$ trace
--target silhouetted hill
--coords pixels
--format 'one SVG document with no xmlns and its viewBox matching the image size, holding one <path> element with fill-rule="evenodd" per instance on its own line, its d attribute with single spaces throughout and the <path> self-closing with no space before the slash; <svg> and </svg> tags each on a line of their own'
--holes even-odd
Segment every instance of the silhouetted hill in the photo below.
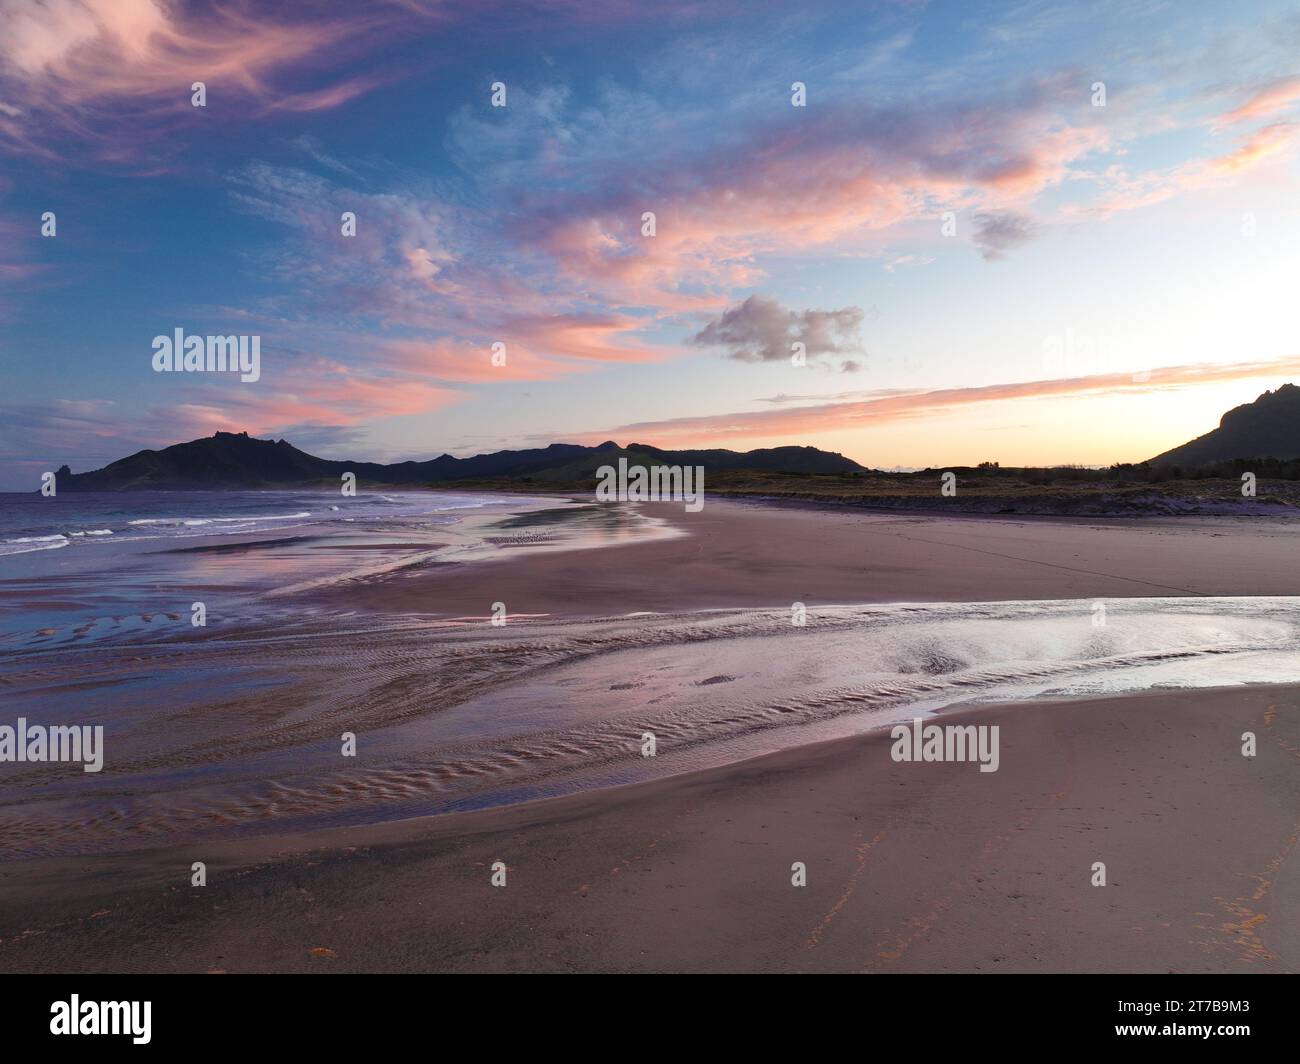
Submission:
<svg viewBox="0 0 1300 1064">
<path fill-rule="evenodd" d="M 1288 383 L 1271 392 L 1266 391 L 1252 403 L 1239 406 L 1224 414 L 1218 428 L 1150 460 L 1153 465 L 1175 465 L 1188 469 L 1239 459 L 1257 458 L 1300 459 L 1300 388 Z"/>
<path fill-rule="evenodd" d="M 245 433 L 217 432 L 214 436 L 155 450 L 141 451 L 95 471 L 73 475 L 66 465 L 58 471 L 58 489 L 84 490 L 246 488 L 286 487 L 319 484 L 337 485 L 343 472 L 355 472 L 359 483 L 395 486 L 443 485 L 460 481 L 529 479 L 559 484 L 594 478 L 596 469 L 626 455 L 631 464 L 703 465 L 707 473 L 728 470 L 801 473 L 838 473 L 859 471 L 863 467 L 841 455 L 807 447 L 784 447 L 741 452 L 721 450 L 670 451 L 634 443 L 624 448 L 611 441 L 595 447 L 556 443 L 545 448 L 501 451 L 460 459 L 444 454 L 434 460 L 388 464 L 321 459 L 285 442 L 252 438 Z"/>
</svg>

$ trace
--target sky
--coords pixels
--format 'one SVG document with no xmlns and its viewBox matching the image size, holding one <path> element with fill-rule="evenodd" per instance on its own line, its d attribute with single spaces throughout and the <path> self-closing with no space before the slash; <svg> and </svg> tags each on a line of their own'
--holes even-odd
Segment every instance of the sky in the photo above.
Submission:
<svg viewBox="0 0 1300 1064">
<path fill-rule="evenodd" d="M 1223 412 L 1300 375 L 1296 287 L 1300 216 L 1295 180 L 1300 118 L 1300 9 L 1275 2 L 769 3 L 758 0 L 539 0 L 181 3 L 168 0 L 0 0 L 0 490 L 35 490 L 43 470 L 95 468 L 125 455 L 227 430 L 284 439 L 322 457 L 390 461 L 608 439 L 670 447 L 816 445 L 877 468 L 1137 462 L 1214 428 Z M 155 336 L 258 336 L 261 376 L 154 370 Z"/>
</svg>

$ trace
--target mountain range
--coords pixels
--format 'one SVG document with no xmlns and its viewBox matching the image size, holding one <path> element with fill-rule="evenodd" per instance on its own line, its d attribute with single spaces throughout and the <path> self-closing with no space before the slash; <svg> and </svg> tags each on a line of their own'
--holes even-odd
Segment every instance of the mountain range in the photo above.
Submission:
<svg viewBox="0 0 1300 1064">
<path fill-rule="evenodd" d="M 343 472 L 354 472 L 360 484 L 414 487 L 472 482 L 520 483 L 559 487 L 595 479 L 597 469 L 626 457 L 630 465 L 657 464 L 703 466 L 708 473 L 735 472 L 782 474 L 862 474 L 870 471 L 843 455 L 806 446 L 788 446 L 739 452 L 725 449 L 666 450 L 635 442 L 624 447 L 610 440 L 597 446 L 558 443 L 542 448 L 499 451 L 461 459 L 445 454 L 431 460 L 382 463 L 322 459 L 299 449 L 285 440 L 258 439 L 243 433 L 218 432 L 211 436 L 155 450 L 143 450 L 91 472 L 73 474 L 66 464 L 58 472 L 58 489 L 80 490 L 251 488 L 337 485 Z M 1191 471 L 1241 459 L 1300 460 L 1300 387 L 1288 383 L 1224 414 L 1218 428 L 1146 461 L 1145 465 Z"/>
<path fill-rule="evenodd" d="M 342 473 L 353 472 L 359 484 L 421 486 L 488 480 L 567 484 L 596 478 L 596 470 L 625 456 L 631 464 L 701 465 L 710 472 L 739 470 L 790 473 L 851 473 L 864 468 L 842 455 L 808 447 L 791 446 L 739 452 L 721 449 L 671 451 L 635 443 L 622 447 L 610 440 L 597 446 L 555 444 L 539 449 L 507 450 L 460 459 L 446 454 L 431 460 L 387 464 L 324 459 L 308 454 L 282 439 L 274 441 L 251 437 L 246 433 L 217 432 L 212 436 L 155 450 L 144 450 L 91 472 L 73 474 L 66 465 L 57 472 L 58 490 L 261 488 L 338 484 Z"/>
</svg>

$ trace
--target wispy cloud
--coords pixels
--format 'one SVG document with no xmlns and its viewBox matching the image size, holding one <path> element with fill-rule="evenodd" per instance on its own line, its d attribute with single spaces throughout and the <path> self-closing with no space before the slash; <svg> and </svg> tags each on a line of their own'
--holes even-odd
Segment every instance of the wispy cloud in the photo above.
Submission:
<svg viewBox="0 0 1300 1064">
<path fill-rule="evenodd" d="M 698 308 L 705 294 L 754 285 L 764 277 L 760 256 L 836 246 L 947 209 L 1008 210 L 1066 179 L 1070 165 L 1107 146 L 1110 138 L 1103 128 L 1069 117 L 1078 100 L 1052 81 L 977 100 L 928 100 L 873 107 L 832 101 L 807 114 L 767 107 L 751 116 L 717 148 L 683 160 L 670 151 L 657 165 L 622 160 L 606 166 L 599 194 L 536 196 L 526 221 L 538 244 L 564 272 L 593 286 L 607 298 L 684 310 Z M 645 211 L 655 212 L 655 236 L 644 236 L 642 219 Z"/>
<path fill-rule="evenodd" d="M 1132 374 L 1103 374 L 1064 379 L 1019 382 L 915 392 L 856 401 L 824 403 L 783 409 L 748 411 L 640 422 L 582 433 L 576 438 L 591 441 L 632 434 L 660 443 L 701 444 L 748 438 L 782 438 L 794 443 L 825 432 L 877 426 L 897 421 L 927 417 L 961 407 L 1008 400 L 1026 400 L 1090 394 L 1145 393 L 1172 388 L 1264 377 L 1277 377 L 1300 373 L 1300 356 L 1265 362 L 1174 366 L 1155 369 L 1138 381 Z"/>
<path fill-rule="evenodd" d="M 662 360 L 666 353 L 637 339 L 646 319 L 606 309 L 592 310 L 586 291 L 560 280 L 517 245 L 492 212 L 463 193 L 456 197 L 409 177 L 380 190 L 363 189 L 341 175 L 320 176 L 303 170 L 254 164 L 233 178 L 233 197 L 241 207 L 277 224 L 288 233 L 260 258 L 261 269 L 284 284 L 290 304 L 310 307 L 312 319 L 300 327 L 309 333 L 328 321 L 332 342 L 350 335 L 352 356 L 371 364 L 417 367 L 432 379 L 482 383 L 561 376 L 585 365 Z M 346 210 L 356 216 L 356 236 L 343 238 L 338 221 Z M 492 343 L 506 345 L 504 364 L 487 361 Z"/>
<path fill-rule="evenodd" d="M 361 8 L 310 11 L 295 18 L 240 2 L 221 2 L 203 7 L 152 0 L 8 0 L 0 12 L 0 139 L 35 155 L 58 155 L 58 140 L 93 146 L 100 157 L 128 163 L 140 141 L 157 142 L 183 115 L 194 113 L 189 99 L 193 82 L 205 82 L 215 113 L 247 116 L 250 103 L 255 109 L 303 111 L 335 107 L 381 82 L 381 74 L 325 76 L 324 84 L 304 85 L 301 75 L 335 66 L 380 26 L 381 7 L 366 15 Z"/>
<path fill-rule="evenodd" d="M 1292 153 L 1300 135 L 1300 123 L 1277 122 L 1249 134 L 1231 151 L 1207 157 L 1192 159 L 1170 168 L 1133 174 L 1118 166 L 1112 168 L 1101 181 L 1107 190 L 1102 196 L 1078 212 L 1102 216 L 1150 207 L 1182 195 L 1226 187 L 1271 160 L 1281 159 Z"/>
<path fill-rule="evenodd" d="M 1245 121 L 1268 118 L 1300 102 L 1300 76 L 1291 76 L 1274 80 L 1256 91 L 1242 104 L 1218 118 L 1215 125 L 1222 127 Z"/>
</svg>

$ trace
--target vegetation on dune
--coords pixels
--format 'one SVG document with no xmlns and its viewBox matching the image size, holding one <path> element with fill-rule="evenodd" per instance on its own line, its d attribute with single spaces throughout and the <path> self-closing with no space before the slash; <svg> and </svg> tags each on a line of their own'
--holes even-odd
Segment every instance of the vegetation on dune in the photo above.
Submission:
<svg viewBox="0 0 1300 1064">
<path fill-rule="evenodd" d="M 1300 507 L 1300 468 L 1268 473 L 1278 462 L 1228 462 L 1226 470 L 1186 472 L 1125 464 L 1101 470 L 1078 467 L 1011 468 L 992 464 L 901 472 L 867 471 L 859 473 L 802 473 L 738 470 L 711 471 L 705 467 L 705 491 L 709 495 L 781 498 L 887 508 L 978 510 L 982 512 L 1170 512 L 1185 504 L 1192 509 L 1212 507 L 1245 510 L 1252 505 Z M 595 491 L 595 478 L 576 478 L 567 482 L 527 476 L 456 482 L 455 487 L 587 494 Z M 1242 495 L 1241 471 L 1256 473 L 1255 496 Z M 941 495 L 943 474 L 955 475 L 955 496 Z"/>
</svg>

